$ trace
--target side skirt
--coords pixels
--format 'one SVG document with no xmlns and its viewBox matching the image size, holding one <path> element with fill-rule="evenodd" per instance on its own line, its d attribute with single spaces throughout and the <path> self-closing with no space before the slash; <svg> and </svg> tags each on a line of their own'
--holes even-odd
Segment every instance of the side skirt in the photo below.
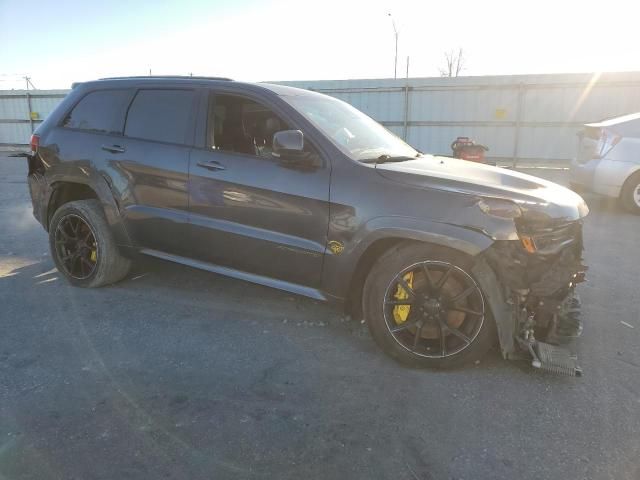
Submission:
<svg viewBox="0 0 640 480">
<path fill-rule="evenodd" d="M 139 253 L 180 264 L 223 275 L 241 280 L 274 288 L 322 301 L 329 301 L 326 295 L 320 290 L 272 278 L 254 274 L 214 264 L 150 249 L 140 249 Z"/>
</svg>

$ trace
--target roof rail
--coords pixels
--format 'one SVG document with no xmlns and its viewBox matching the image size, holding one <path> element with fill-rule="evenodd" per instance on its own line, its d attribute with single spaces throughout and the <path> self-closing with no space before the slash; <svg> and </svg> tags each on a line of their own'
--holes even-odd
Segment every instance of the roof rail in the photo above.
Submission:
<svg viewBox="0 0 640 480">
<path fill-rule="evenodd" d="M 233 81 L 233 79 L 225 77 L 194 76 L 174 75 L 155 75 L 151 76 L 135 76 L 113 77 L 100 78 L 99 80 L 109 80 L 142 79 L 185 79 L 208 80 Z"/>
</svg>

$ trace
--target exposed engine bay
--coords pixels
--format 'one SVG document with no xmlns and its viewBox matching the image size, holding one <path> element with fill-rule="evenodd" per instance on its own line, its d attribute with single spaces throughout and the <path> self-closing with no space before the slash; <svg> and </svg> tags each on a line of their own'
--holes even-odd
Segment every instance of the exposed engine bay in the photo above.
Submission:
<svg viewBox="0 0 640 480">
<path fill-rule="evenodd" d="M 576 221 L 561 224 L 535 225 L 518 225 L 519 241 L 498 241 L 483 253 L 483 257 L 476 269 L 476 273 L 484 287 L 495 291 L 491 303 L 498 330 L 502 353 L 505 358 L 521 358 L 529 356 L 534 367 L 565 375 L 579 376 L 582 372 L 573 349 L 574 340 L 581 334 L 580 301 L 575 291 L 576 285 L 584 281 L 587 268 L 582 262 L 582 221 Z M 505 301 L 502 306 L 497 305 L 496 297 Z M 497 287 L 493 288 L 487 283 L 497 281 Z"/>
</svg>

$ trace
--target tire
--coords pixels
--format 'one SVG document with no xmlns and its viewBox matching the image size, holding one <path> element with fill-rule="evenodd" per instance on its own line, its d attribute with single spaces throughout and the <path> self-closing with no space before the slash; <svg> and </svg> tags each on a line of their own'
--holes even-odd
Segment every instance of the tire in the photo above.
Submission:
<svg viewBox="0 0 640 480">
<path fill-rule="evenodd" d="M 71 284 L 78 287 L 93 288 L 116 283 L 122 279 L 128 274 L 131 264 L 130 260 L 122 256 L 119 252 L 98 200 L 82 200 L 66 203 L 59 207 L 54 214 L 50 223 L 49 232 L 49 240 L 51 253 L 58 270 L 66 279 Z"/>
<path fill-rule="evenodd" d="M 640 172 L 636 172 L 627 179 L 621 191 L 621 202 L 624 208 L 628 211 L 635 214 L 640 215 Z"/>
<path fill-rule="evenodd" d="M 473 259 L 465 254 L 448 248 L 415 242 L 404 242 L 384 253 L 373 266 L 365 282 L 363 296 L 363 311 L 370 331 L 377 344 L 390 356 L 401 363 L 416 367 L 439 368 L 448 368 L 470 363 L 480 359 L 490 350 L 497 340 L 495 324 L 483 293 L 471 274 Z M 416 300 L 403 289 L 406 298 L 403 301 L 398 278 L 412 280 L 412 290 L 420 300 Z M 404 322 L 399 308 L 406 308 L 384 302 L 412 302 Z M 457 308 L 465 308 L 465 312 L 458 311 Z M 437 291 L 440 280 L 444 282 Z"/>
</svg>

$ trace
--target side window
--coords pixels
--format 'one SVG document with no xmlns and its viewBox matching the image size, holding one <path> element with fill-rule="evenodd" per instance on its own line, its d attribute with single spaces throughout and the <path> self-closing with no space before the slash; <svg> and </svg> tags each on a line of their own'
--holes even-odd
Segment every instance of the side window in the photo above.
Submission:
<svg viewBox="0 0 640 480">
<path fill-rule="evenodd" d="M 209 105 L 207 143 L 210 148 L 223 151 L 242 153 L 267 158 L 271 158 L 273 134 L 278 131 L 290 129 L 291 127 L 267 107 L 249 99 L 233 95 L 211 95 Z"/>
<path fill-rule="evenodd" d="M 103 133 L 122 134 L 125 114 L 127 104 L 130 98 L 130 91 L 124 90 L 102 90 L 92 92 L 83 97 L 80 101 L 67 116 L 63 123 L 64 127 Z"/>
<path fill-rule="evenodd" d="M 149 140 L 182 144 L 191 143 L 186 137 L 188 132 L 194 100 L 194 92 L 190 90 L 175 90 L 145 89 L 138 91 L 129 108 L 124 132 L 126 136 Z"/>
</svg>

